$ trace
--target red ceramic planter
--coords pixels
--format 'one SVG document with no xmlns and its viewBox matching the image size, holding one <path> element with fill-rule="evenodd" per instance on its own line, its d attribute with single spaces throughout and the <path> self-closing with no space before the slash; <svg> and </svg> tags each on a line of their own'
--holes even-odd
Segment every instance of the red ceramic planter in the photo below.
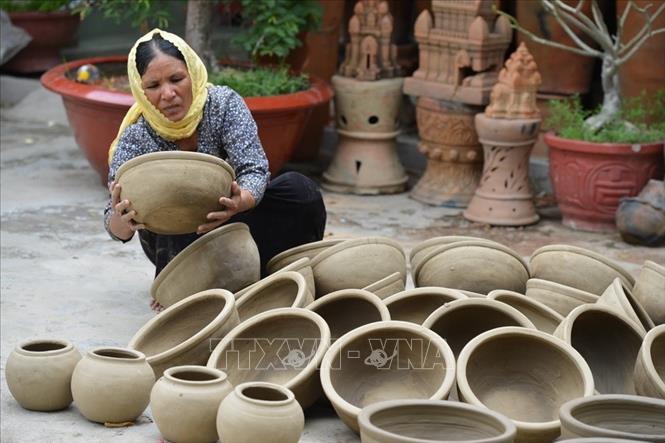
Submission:
<svg viewBox="0 0 665 443">
<path fill-rule="evenodd" d="M 545 135 L 544 139 L 549 148 L 549 171 L 557 201 L 563 217 L 563 224 L 576 229 L 594 231 L 615 231 L 615 214 L 621 198 L 637 195 L 651 178 L 660 179 L 663 175 L 663 152 L 665 141 L 643 144 L 628 144 L 596 143 L 560 138 L 550 132 Z"/>
</svg>

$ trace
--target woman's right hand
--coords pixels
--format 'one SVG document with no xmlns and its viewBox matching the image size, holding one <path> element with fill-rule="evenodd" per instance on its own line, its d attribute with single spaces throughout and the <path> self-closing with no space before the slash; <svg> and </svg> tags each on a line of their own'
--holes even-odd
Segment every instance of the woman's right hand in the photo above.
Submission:
<svg viewBox="0 0 665 443">
<path fill-rule="evenodd" d="M 115 236 L 124 240 L 130 239 L 137 230 L 145 229 L 145 225 L 135 222 L 136 211 L 131 208 L 131 202 L 128 200 L 120 200 L 121 186 L 114 180 L 109 187 L 111 194 L 111 207 L 113 211 L 110 222 L 110 227 L 112 232 Z"/>
</svg>

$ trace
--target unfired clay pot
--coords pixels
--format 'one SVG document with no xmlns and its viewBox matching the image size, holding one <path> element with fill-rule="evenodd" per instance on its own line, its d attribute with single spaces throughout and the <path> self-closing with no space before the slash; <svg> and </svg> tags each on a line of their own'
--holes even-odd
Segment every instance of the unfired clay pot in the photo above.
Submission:
<svg viewBox="0 0 665 443">
<path fill-rule="evenodd" d="M 246 320 L 251 317 L 260 313 L 271 309 L 287 307 L 304 307 L 311 303 L 314 299 L 308 288 L 304 277 L 299 273 L 292 271 L 279 272 L 264 279 L 258 282 L 241 297 L 236 304 L 239 318 L 241 322 Z"/>
<path fill-rule="evenodd" d="M 405 290 L 405 282 L 400 272 L 395 272 L 363 288 L 365 290 L 377 295 L 380 299 L 384 299 L 397 293 Z"/>
<path fill-rule="evenodd" d="M 154 385 L 151 392 L 150 403 L 153 419 L 164 439 L 179 443 L 206 443 L 215 442 L 217 438 L 216 418 L 219 407 L 223 399 L 233 390 L 233 386 L 229 383 L 225 373 L 216 369 L 199 366 L 180 366 L 167 369 L 164 374 Z"/>
<path fill-rule="evenodd" d="M 562 405 L 560 410 L 561 428 L 562 437 L 601 437 L 634 439 L 639 441 L 658 442 L 665 442 L 665 400 L 629 395 L 598 395 L 593 397 L 573 399 Z"/>
<path fill-rule="evenodd" d="M 281 385 L 291 390 L 302 407 L 306 408 L 319 398 L 321 394 L 320 380 L 317 375 L 317 369 L 330 343 L 330 329 L 323 318 L 310 310 L 299 308 L 281 308 L 264 312 L 244 321 L 223 338 L 215 348 L 206 366 L 220 369 L 227 373 L 229 380 L 234 386 L 247 381 L 265 381 Z"/>
<path fill-rule="evenodd" d="M 424 287 L 404 291 L 389 297 L 383 300 L 390 313 L 391 319 L 396 320 L 407 321 L 421 325 L 429 315 L 435 310 L 446 303 L 456 300 L 467 298 L 464 294 L 459 291 L 454 289 L 434 287 Z"/>
<path fill-rule="evenodd" d="M 535 329 L 534 324 L 523 314 L 516 309 L 506 304 L 494 300 L 486 299 L 467 298 L 448 303 L 438 308 L 423 322 L 423 326 L 438 334 L 447 341 L 456 356 L 471 339 L 484 332 L 495 328 L 507 326 L 516 326 Z"/>
<path fill-rule="evenodd" d="M 534 278 L 527 280 L 526 289 L 526 296 L 551 308 L 558 313 L 565 317 L 575 308 L 583 304 L 594 303 L 598 301 L 599 296 L 576 288 L 550 281 Z"/>
<path fill-rule="evenodd" d="M 460 399 L 467 403 L 488 408 L 505 415 L 513 421 L 517 427 L 516 442 L 551 442 L 559 435 L 560 427 L 558 412 L 561 405 L 569 400 L 594 394 L 594 382 L 590 368 L 579 353 L 568 344 L 544 332 L 533 329 L 513 327 L 504 327 L 488 331 L 472 339 L 464 348 L 458 358 L 457 384 Z"/>
<path fill-rule="evenodd" d="M 145 410 L 149 403 L 151 390 L 155 381 L 155 375 L 143 353 L 130 349 L 107 347 L 101 347 L 90 350 L 79 362 L 75 368 L 72 376 L 71 389 L 74 402 L 82 415 L 90 421 L 102 423 L 119 423 L 132 422 Z"/>
<path fill-rule="evenodd" d="M 415 443 L 434 442 L 513 443 L 516 432 L 516 428 L 513 422 L 504 416 L 484 408 L 462 403 L 443 400 L 390 400 L 373 404 L 362 409 L 358 419 L 362 443 Z"/>
<path fill-rule="evenodd" d="M 633 292 L 634 297 L 645 309 L 655 324 L 665 324 L 665 266 L 662 266 L 652 261 L 646 260 L 643 265 L 634 287 Z"/>
<path fill-rule="evenodd" d="M 218 228 L 205 234 L 188 246 L 166 265 L 153 282 L 150 290 L 153 298 L 166 308 L 192 294 L 209 289 L 220 288 L 235 292 L 260 279 L 260 261 L 258 249 L 246 225 L 242 223 L 232 223 Z"/>
<path fill-rule="evenodd" d="M 617 264 L 598 253 L 579 247 L 567 245 L 548 245 L 535 250 L 530 258 L 530 264 L 532 277 L 547 280 L 569 286 L 598 295 L 602 294 L 610 283 L 618 276 L 631 289 L 635 280 L 627 271 Z"/>
<path fill-rule="evenodd" d="M 275 274 L 290 271 L 296 272 L 302 275 L 305 279 L 306 285 L 310 293 L 315 297 L 316 295 L 313 273 L 310 264 L 311 260 L 307 257 L 303 257 L 276 271 L 267 277 L 268 278 Z M 262 279 L 236 292 L 235 295 L 236 300 L 238 300 L 244 296 L 248 291 L 264 281 Z"/>
<path fill-rule="evenodd" d="M 631 291 L 624 284 L 621 279 L 616 278 L 602 294 L 596 303 L 616 308 L 628 318 L 637 324 L 644 334 L 654 327 L 654 323 L 639 302 L 633 296 Z"/>
<path fill-rule="evenodd" d="M 319 253 L 328 248 L 347 240 L 346 238 L 330 238 L 323 240 L 309 243 L 286 250 L 275 256 L 267 263 L 266 267 L 269 273 L 271 274 L 284 267 L 304 257 L 312 259 Z"/>
<path fill-rule="evenodd" d="M 644 443 L 644 440 L 621 439 L 617 438 L 597 437 L 589 437 L 587 438 L 572 438 L 563 440 L 561 439 L 555 440 L 559 443 Z"/>
<path fill-rule="evenodd" d="M 526 316 L 534 325 L 539 330 L 552 334 L 564 317 L 554 310 L 546 305 L 524 295 L 516 292 L 498 289 L 490 292 L 487 297 L 506 304 L 516 309 Z"/>
<path fill-rule="evenodd" d="M 584 358 L 590 367 L 594 377 L 595 388 L 598 393 L 605 394 L 615 393 L 620 394 L 635 394 L 634 375 L 635 362 L 641 345 L 644 334 L 633 322 L 627 319 L 614 309 L 596 304 L 588 304 L 576 308 L 565 318 L 553 334 L 574 347 Z"/>
<path fill-rule="evenodd" d="M 635 379 L 635 390 L 640 395 L 658 398 L 665 399 L 665 325 L 659 325 L 651 330 L 645 335 L 635 366 L 634 381 Z"/>
<path fill-rule="evenodd" d="M 364 325 L 347 333 L 335 342 L 326 353 L 321 365 L 321 382 L 325 393 L 342 421 L 354 431 L 360 432 L 357 419 L 361 409 L 378 401 L 400 399 L 447 399 L 454 382 L 455 366 L 454 355 L 445 340 L 429 330 L 408 322 L 388 321 Z"/>
<path fill-rule="evenodd" d="M 121 198 L 131 201 L 131 208 L 136 211 L 135 221 L 146 225 L 147 230 L 160 234 L 183 234 L 196 232 L 199 225 L 209 222 L 206 217 L 208 213 L 223 210 L 219 202 L 220 197 L 230 195 L 231 184 L 235 179 L 234 169 L 226 162 L 214 156 L 197 152 L 177 151 L 166 151 L 141 155 L 126 162 L 117 169 L 116 180 L 121 186 Z"/>
<path fill-rule="evenodd" d="M 169 367 L 184 365 L 200 365 L 205 364 L 216 341 L 225 335 L 239 323 L 234 296 L 228 291 L 220 289 L 213 289 L 192 295 L 166 309 L 148 321 L 130 340 L 128 347 L 143 352 L 158 377 Z"/>
<path fill-rule="evenodd" d="M 296 400 L 293 392 L 281 385 L 263 382 L 249 382 L 240 384 L 221 403 L 217 416 L 217 428 L 220 441 L 226 443 L 257 443 L 261 442 L 280 443 L 298 443 L 304 428 L 304 416 L 302 408 Z"/>
<path fill-rule="evenodd" d="M 26 341 L 20 344 L 12 351 L 7 360 L 5 368 L 5 375 L 8 388 L 12 395 L 23 408 L 38 411 L 54 411 L 66 408 L 72 403 L 72 396 L 70 386 L 72 374 L 76 365 L 81 358 L 79 351 L 75 348 L 71 342 L 65 340 L 46 339 Z"/>
</svg>

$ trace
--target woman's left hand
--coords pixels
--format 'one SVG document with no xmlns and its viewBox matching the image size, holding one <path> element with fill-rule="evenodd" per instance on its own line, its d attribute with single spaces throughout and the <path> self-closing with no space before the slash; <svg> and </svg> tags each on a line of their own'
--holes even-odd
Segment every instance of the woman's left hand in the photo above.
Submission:
<svg viewBox="0 0 665 443">
<path fill-rule="evenodd" d="M 255 201 L 251 193 L 247 190 L 242 188 L 234 181 L 231 186 L 231 193 L 230 197 L 221 197 L 218 202 L 225 208 L 221 211 L 211 212 L 207 214 L 207 219 L 213 221 L 199 226 L 197 230 L 197 234 L 203 234 L 212 230 L 220 226 L 236 214 L 250 209 L 254 207 Z"/>
</svg>

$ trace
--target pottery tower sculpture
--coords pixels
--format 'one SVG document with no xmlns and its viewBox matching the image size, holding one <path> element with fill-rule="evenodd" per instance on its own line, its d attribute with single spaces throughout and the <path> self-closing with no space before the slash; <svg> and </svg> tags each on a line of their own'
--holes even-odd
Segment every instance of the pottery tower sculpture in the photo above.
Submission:
<svg viewBox="0 0 665 443">
<path fill-rule="evenodd" d="M 356 4 L 348 26 L 351 41 L 347 44 L 345 59 L 332 81 L 335 92 L 336 121 L 339 140 L 336 153 L 330 166 L 323 176 L 323 187 L 332 191 L 362 194 L 378 194 L 400 192 L 406 188 L 407 176 L 396 154 L 396 138 L 399 133 L 398 115 L 402 99 L 403 78 L 399 77 L 400 69 L 396 61 L 396 47 L 391 41 L 393 18 L 389 11 L 388 3 L 384 0 L 360 0 Z"/>
</svg>

